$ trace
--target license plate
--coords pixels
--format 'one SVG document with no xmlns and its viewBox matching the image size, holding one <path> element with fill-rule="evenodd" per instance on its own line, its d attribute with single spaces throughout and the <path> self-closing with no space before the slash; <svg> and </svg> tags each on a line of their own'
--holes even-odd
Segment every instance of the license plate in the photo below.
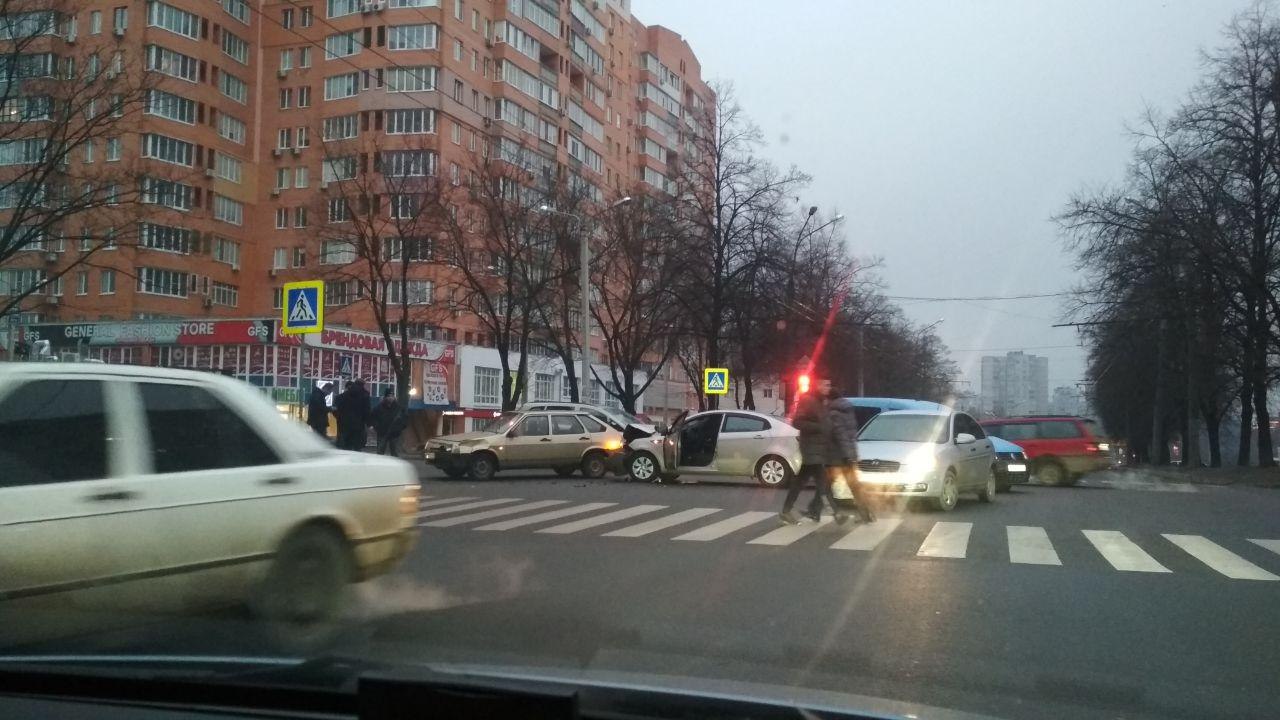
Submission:
<svg viewBox="0 0 1280 720">
<path fill-rule="evenodd" d="M 1010 464 L 1006 466 L 1008 472 L 1013 472 L 1018 473 L 1027 471 L 1027 466 L 1024 464 Z"/>
</svg>

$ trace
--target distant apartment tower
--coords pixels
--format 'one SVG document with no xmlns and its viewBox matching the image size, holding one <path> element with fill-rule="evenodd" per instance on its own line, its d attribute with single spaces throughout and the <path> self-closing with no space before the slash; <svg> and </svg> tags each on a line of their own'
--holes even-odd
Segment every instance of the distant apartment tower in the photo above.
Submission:
<svg viewBox="0 0 1280 720">
<path fill-rule="evenodd" d="M 1005 357 L 987 356 L 982 359 L 980 402 L 982 414 L 990 416 L 1012 416 L 1045 413 L 1049 411 L 1048 372 L 1048 358 L 1017 352 L 1008 352 Z"/>
</svg>

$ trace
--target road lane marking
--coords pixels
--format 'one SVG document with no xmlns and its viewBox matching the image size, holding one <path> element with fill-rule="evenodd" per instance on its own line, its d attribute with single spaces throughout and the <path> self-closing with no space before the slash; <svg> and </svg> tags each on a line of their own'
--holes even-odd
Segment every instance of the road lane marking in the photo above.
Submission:
<svg viewBox="0 0 1280 720">
<path fill-rule="evenodd" d="M 1162 536 L 1214 570 L 1227 577 L 1234 579 L 1277 581 L 1279 577 L 1263 569 L 1202 536 L 1196 535 L 1162 534 Z"/>
<path fill-rule="evenodd" d="M 449 527 L 492 518 L 505 516 L 567 503 L 563 500 L 547 500 L 528 503 L 512 507 L 506 507 L 438 520 L 421 524 L 426 527 Z"/>
<path fill-rule="evenodd" d="M 479 501 L 422 511 L 418 513 L 418 518 L 430 517 L 454 512 L 488 507 L 515 502 L 519 502 L 521 498 L 502 498 L 496 499 Z"/>
<path fill-rule="evenodd" d="M 922 557 L 965 558 L 968 542 L 973 523 L 961 522 L 937 522 L 932 529 L 918 550 L 917 555 Z"/>
<path fill-rule="evenodd" d="M 666 516 L 602 534 L 602 537 L 639 537 L 719 512 L 720 508 L 693 508 Z"/>
<path fill-rule="evenodd" d="M 748 542 L 748 544 L 754 544 L 776 546 L 786 546 L 806 536 L 832 521 L 830 517 L 823 517 L 818 523 L 806 522 L 796 525 L 786 525 Z"/>
<path fill-rule="evenodd" d="M 549 521 L 597 510 L 616 505 L 616 503 L 606 502 L 595 502 L 532 515 L 482 526 L 474 529 L 482 531 L 501 531 L 532 524 Z"/>
<path fill-rule="evenodd" d="M 638 505 L 597 516 L 558 525 L 538 530 L 539 533 L 560 534 L 568 534 L 648 513 L 666 509 L 665 505 Z"/>
<path fill-rule="evenodd" d="M 1169 569 L 1165 567 L 1127 538 L 1121 531 L 1081 530 L 1086 538 L 1115 569 L 1123 571 L 1169 573 Z"/>
<path fill-rule="evenodd" d="M 1250 539 L 1249 541 L 1275 553 L 1280 554 L 1280 540 L 1264 539 Z"/>
<path fill-rule="evenodd" d="M 871 551 L 903 523 L 903 518 L 881 518 L 872 523 L 859 525 L 839 540 L 830 546 L 830 549 L 862 551 Z"/>
<path fill-rule="evenodd" d="M 1031 526 L 1006 526 L 1010 562 L 1022 564 L 1054 565 L 1058 566 L 1062 564 L 1044 528 Z"/>
<path fill-rule="evenodd" d="M 745 528 L 769 518 L 777 518 L 777 513 L 772 511 L 748 511 L 740 514 L 673 538 L 673 540 L 696 541 L 708 541 L 717 539 L 736 531 Z"/>
<path fill-rule="evenodd" d="M 427 501 L 425 499 L 419 503 L 422 508 L 440 506 L 468 501 L 477 500 L 477 496 L 463 496 L 459 497 L 436 499 Z"/>
</svg>

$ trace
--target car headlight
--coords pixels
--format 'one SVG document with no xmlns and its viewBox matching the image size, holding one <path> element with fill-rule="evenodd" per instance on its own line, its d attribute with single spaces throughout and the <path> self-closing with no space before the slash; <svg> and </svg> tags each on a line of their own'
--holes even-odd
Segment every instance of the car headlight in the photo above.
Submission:
<svg viewBox="0 0 1280 720">
<path fill-rule="evenodd" d="M 936 469 L 937 465 L 937 460 L 933 455 L 912 458 L 902 465 L 902 471 L 908 473 L 920 475 L 928 474 Z"/>
<path fill-rule="evenodd" d="M 1110 449 L 1109 443 L 1102 442 L 1097 445 L 1099 451 L 1104 452 L 1108 452 Z"/>
<path fill-rule="evenodd" d="M 623 444 L 619 439 L 609 439 L 604 442 L 603 449 L 607 451 L 615 451 L 622 448 Z"/>
</svg>

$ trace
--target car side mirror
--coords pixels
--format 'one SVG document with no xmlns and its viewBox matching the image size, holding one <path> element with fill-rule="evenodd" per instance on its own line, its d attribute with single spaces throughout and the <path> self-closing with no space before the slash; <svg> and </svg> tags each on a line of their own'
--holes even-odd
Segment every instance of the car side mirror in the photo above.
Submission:
<svg viewBox="0 0 1280 720">
<path fill-rule="evenodd" d="M 977 441 L 974 435 L 967 433 L 960 433 L 956 435 L 955 444 L 958 445 L 963 445 L 972 444 Z"/>
</svg>

